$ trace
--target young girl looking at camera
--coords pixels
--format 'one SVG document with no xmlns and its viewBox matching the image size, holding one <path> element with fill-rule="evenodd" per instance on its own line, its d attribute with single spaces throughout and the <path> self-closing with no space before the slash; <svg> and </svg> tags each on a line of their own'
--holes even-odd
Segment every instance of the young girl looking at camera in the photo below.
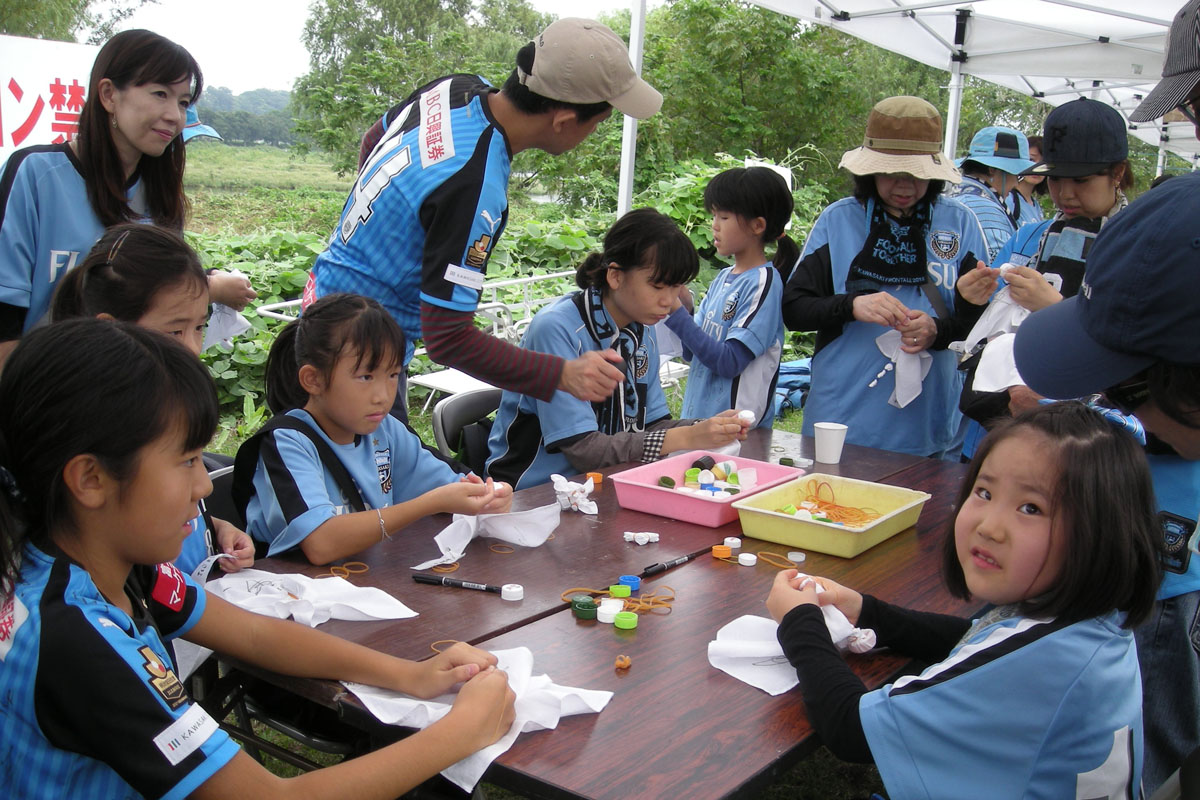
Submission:
<svg viewBox="0 0 1200 800">
<path fill-rule="evenodd" d="M 248 532 L 257 540 L 268 543 L 271 556 L 298 546 L 311 563 L 323 564 L 361 552 L 418 519 L 440 512 L 470 514 L 507 512 L 511 508 L 512 490 L 507 484 L 460 476 L 422 447 L 419 437 L 390 415 L 405 352 L 404 335 L 392 317 L 376 301 L 356 295 L 336 294 L 321 298 L 281 331 L 269 353 L 266 382 L 268 406 L 279 415 L 240 448 L 235 467 L 234 500 L 244 508 Z"/>
<path fill-rule="evenodd" d="M 875 763 L 893 798 L 1138 797 L 1142 760 L 1142 691 L 1132 629 L 1150 613 L 1159 581 L 1153 490 L 1145 460 L 1133 438 L 1079 403 L 1063 403 L 1036 408 L 993 430 L 972 460 L 943 549 L 945 578 L 953 595 L 995 606 L 975 621 L 897 608 L 824 578 L 810 579 L 791 570 L 779 573 L 767 601 L 786 655 L 796 669 L 811 722 L 827 746 L 842 759 Z M 879 644 L 933 666 L 869 693 L 834 648 L 817 605 L 832 603 L 859 627 L 875 629 Z M 826 589 L 817 595 L 812 580 Z"/>
<path fill-rule="evenodd" d="M 549 482 L 551 474 L 573 474 L 628 461 L 653 461 L 672 451 L 720 447 L 745 436 L 745 426 L 733 408 L 704 420 L 671 420 L 658 375 L 659 356 L 653 326 L 680 305 L 679 289 L 698 274 L 698 257 L 689 240 L 670 218 L 647 207 L 626 213 L 605 235 L 603 253 L 591 253 L 577 270 L 576 281 L 581 290 L 561 298 L 535 314 L 521 346 L 572 360 L 589 351 L 617 350 L 626 378 L 605 401 L 591 404 L 559 390 L 549 402 L 505 390 L 489 442 L 488 474 L 520 489 Z"/>
<path fill-rule="evenodd" d="M 174 337 L 198 358 L 202 350 L 209 303 L 209 287 L 197 253 L 176 232 L 149 224 L 125 223 L 106 230 L 80 266 L 67 274 L 59 283 L 51 302 L 50 315 L 52 322 L 79 317 L 95 317 L 125 321 Z M 254 545 L 248 535 L 228 521 L 211 516 L 201 500 L 198 514 L 192 521 L 192 531 L 174 564 L 190 575 L 210 554 L 223 553 L 233 557 L 217 559 L 222 570 L 233 573 L 254 563 Z"/>
<path fill-rule="evenodd" d="M 0 721 L 0 795 L 35 800 L 69 797 L 259 798 L 322 797 L 393 798 L 502 735 L 513 719 L 513 696 L 492 655 L 462 644 L 420 664 L 394 658 L 292 622 L 249 613 L 210 595 L 168 563 L 179 555 L 198 501 L 212 490 L 200 453 L 218 425 L 216 392 L 204 366 L 178 343 L 134 325 L 88 318 L 38 328 L 23 339 L 0 376 L 0 696 L 5 698 Z M 193 704 L 175 673 L 167 642 L 178 637 L 281 674 L 358 681 L 432 698 L 465 681 L 449 714 L 431 726 L 377 752 L 287 780 L 273 775 L 242 751 L 199 705 Z"/>
<path fill-rule="evenodd" d="M 769 167 L 734 168 L 716 175 L 704 190 L 705 209 L 713 215 L 712 229 L 717 253 L 734 258 L 734 265 L 721 271 L 710 285 L 693 319 L 688 309 L 677 308 L 665 322 L 685 346 L 684 356 L 691 364 L 682 410 L 683 417 L 706 417 L 730 407 L 755 412 L 758 427 L 771 427 L 774 417 L 773 398 L 784 334 L 781 310 L 782 285 L 799 255 L 798 247 L 783 232 L 795 206 L 785 180 Z M 777 243 L 773 261 L 766 260 L 765 249 L 771 242 Z"/>
</svg>

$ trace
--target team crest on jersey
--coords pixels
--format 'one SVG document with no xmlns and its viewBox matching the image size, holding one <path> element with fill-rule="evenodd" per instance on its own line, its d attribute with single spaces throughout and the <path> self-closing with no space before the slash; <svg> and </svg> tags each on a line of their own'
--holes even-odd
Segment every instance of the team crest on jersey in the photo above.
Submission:
<svg viewBox="0 0 1200 800">
<path fill-rule="evenodd" d="M 171 709 L 175 709 L 183 705 L 187 700 L 187 694 L 182 684 L 178 679 L 172 669 L 148 646 L 142 646 L 138 651 L 145 659 L 143 667 L 150 677 L 149 683 Z"/>
<path fill-rule="evenodd" d="M 392 484 L 392 472 L 390 448 L 375 451 L 375 458 L 381 489 L 385 495 L 391 492 Z"/>
<path fill-rule="evenodd" d="M 165 563 L 157 565 L 155 578 L 151 594 L 152 598 L 157 602 L 173 611 L 178 612 L 183 608 L 186 586 L 182 573 L 173 564 Z"/>
<path fill-rule="evenodd" d="M 733 319 L 735 314 L 738 302 L 738 292 L 733 292 L 727 299 L 724 305 L 722 313 L 722 320 L 729 321 Z"/>
<path fill-rule="evenodd" d="M 0 606 L 0 662 L 4 661 L 11 649 L 16 634 L 27 618 L 28 614 L 27 608 L 15 594 L 3 598 L 3 602 Z"/>
<path fill-rule="evenodd" d="M 950 231 L 933 231 L 930 236 L 930 243 L 935 253 L 942 258 L 946 259 L 950 259 L 956 256 L 959 251 L 960 245 L 960 240 L 958 234 Z"/>
<path fill-rule="evenodd" d="M 640 379 L 645 377 L 649 368 L 649 356 L 645 346 L 640 346 L 634 355 L 635 373 L 636 378 Z"/>
<path fill-rule="evenodd" d="M 483 269 L 486 264 L 489 254 L 489 247 L 492 241 L 492 237 L 487 234 L 482 234 L 478 240 L 471 244 L 466 254 L 465 261 L 467 265 L 477 269 Z"/>
</svg>

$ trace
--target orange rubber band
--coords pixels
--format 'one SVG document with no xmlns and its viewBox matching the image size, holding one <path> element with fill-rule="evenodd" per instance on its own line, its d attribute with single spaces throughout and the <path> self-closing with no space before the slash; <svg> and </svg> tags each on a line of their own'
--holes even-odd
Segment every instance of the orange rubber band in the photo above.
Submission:
<svg viewBox="0 0 1200 800">
<path fill-rule="evenodd" d="M 370 568 L 366 563 L 359 561 L 350 561 L 348 562 L 344 562 L 341 566 L 350 574 L 360 574 L 368 572 Z"/>
<path fill-rule="evenodd" d="M 459 563 L 457 561 L 449 564 L 444 564 L 436 565 L 431 568 L 431 571 L 444 574 L 456 571 L 459 567 Z"/>
<path fill-rule="evenodd" d="M 826 481 L 819 481 L 814 478 L 809 480 L 804 486 L 806 493 L 805 501 L 816 506 L 819 514 L 836 523 L 840 523 L 849 528 L 862 528 L 878 518 L 882 515 L 874 509 L 853 507 L 838 505 L 832 485 Z M 828 500 L 824 496 L 827 492 Z"/>
<path fill-rule="evenodd" d="M 493 552 L 499 554 L 508 554 L 515 553 L 515 547 L 510 545 L 497 543 L 490 545 L 489 549 Z"/>
<path fill-rule="evenodd" d="M 767 551 L 760 551 L 756 554 L 760 561 L 781 569 L 796 568 L 798 565 L 789 559 Z"/>
<path fill-rule="evenodd" d="M 430 644 L 431 650 L 438 654 L 442 653 L 446 648 L 439 649 L 437 645 L 447 645 L 451 646 L 458 643 L 458 640 L 438 640 Z"/>
<path fill-rule="evenodd" d="M 584 594 L 610 596 L 609 589 L 592 589 L 584 587 L 577 587 L 566 591 L 561 596 L 563 602 L 570 602 L 570 598 L 577 594 Z"/>
<path fill-rule="evenodd" d="M 332 565 L 329 569 L 329 575 L 333 577 L 348 578 L 351 572 L 342 565 Z"/>
<path fill-rule="evenodd" d="M 615 669 L 624 670 L 630 668 L 632 663 L 631 658 L 627 655 L 621 654 L 616 657 L 614 665 Z"/>
</svg>

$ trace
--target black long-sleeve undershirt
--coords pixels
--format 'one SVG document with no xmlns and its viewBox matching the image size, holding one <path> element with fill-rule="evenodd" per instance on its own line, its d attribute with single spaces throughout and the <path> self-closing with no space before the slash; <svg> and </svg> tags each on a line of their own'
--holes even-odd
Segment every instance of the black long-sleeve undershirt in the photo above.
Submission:
<svg viewBox="0 0 1200 800">
<path fill-rule="evenodd" d="M 817 605 L 805 604 L 790 611 L 781 621 L 777 635 L 786 656 L 796 670 L 810 722 L 829 750 L 843 760 L 864 763 L 873 762 L 859 715 L 859 700 L 868 690 L 847 664 L 832 642 L 822 614 Z M 888 604 L 866 594 L 857 627 L 873 629 L 879 644 L 928 664 L 944 660 L 969 627 L 970 621 L 958 617 L 914 611 Z"/>
</svg>

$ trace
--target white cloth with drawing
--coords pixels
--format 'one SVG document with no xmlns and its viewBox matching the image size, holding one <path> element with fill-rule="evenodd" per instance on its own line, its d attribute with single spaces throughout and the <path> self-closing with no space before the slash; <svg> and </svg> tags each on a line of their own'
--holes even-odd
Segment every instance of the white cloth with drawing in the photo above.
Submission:
<svg viewBox="0 0 1200 800">
<path fill-rule="evenodd" d="M 888 402 L 894 407 L 903 408 L 921 394 L 922 384 L 932 365 L 932 356 L 926 349 L 916 353 L 907 353 L 901 349 L 903 344 L 902 335 L 899 331 L 891 329 L 876 338 L 876 344 L 881 353 L 894 362 L 895 386 Z"/>
<path fill-rule="evenodd" d="M 298 622 L 313 627 L 332 619 L 363 621 L 408 618 L 418 616 L 416 612 L 382 590 L 371 587 L 359 587 L 340 577 L 316 579 L 301 574 L 278 574 L 249 568 L 208 582 L 205 586 L 206 591 L 251 612 L 283 619 L 291 616 Z"/>
<path fill-rule="evenodd" d="M 561 717 L 600 712 L 612 697 L 613 692 L 569 687 L 557 685 L 546 675 L 533 675 L 533 656 L 529 649 L 521 647 L 508 650 L 495 651 L 499 668 L 507 672 L 509 684 L 516 696 L 515 707 L 516 717 L 508 732 L 497 742 L 442 771 L 442 775 L 469 793 L 493 760 L 509 749 L 520 733 L 555 728 Z M 454 702 L 454 694 L 448 694 L 429 700 L 421 700 L 390 690 L 345 681 L 345 686 L 353 692 L 376 718 L 387 724 L 423 729 L 445 716 Z"/>
<path fill-rule="evenodd" d="M 434 542 L 441 552 L 441 556 L 413 566 L 413 570 L 423 570 L 437 565 L 453 563 L 461 559 L 471 541 L 478 537 L 487 537 L 523 547 L 537 547 L 544 543 L 558 526 L 562 509 L 556 503 L 517 512 L 473 516 L 465 515 L 455 515 L 452 523 L 434 537 Z"/>
</svg>

